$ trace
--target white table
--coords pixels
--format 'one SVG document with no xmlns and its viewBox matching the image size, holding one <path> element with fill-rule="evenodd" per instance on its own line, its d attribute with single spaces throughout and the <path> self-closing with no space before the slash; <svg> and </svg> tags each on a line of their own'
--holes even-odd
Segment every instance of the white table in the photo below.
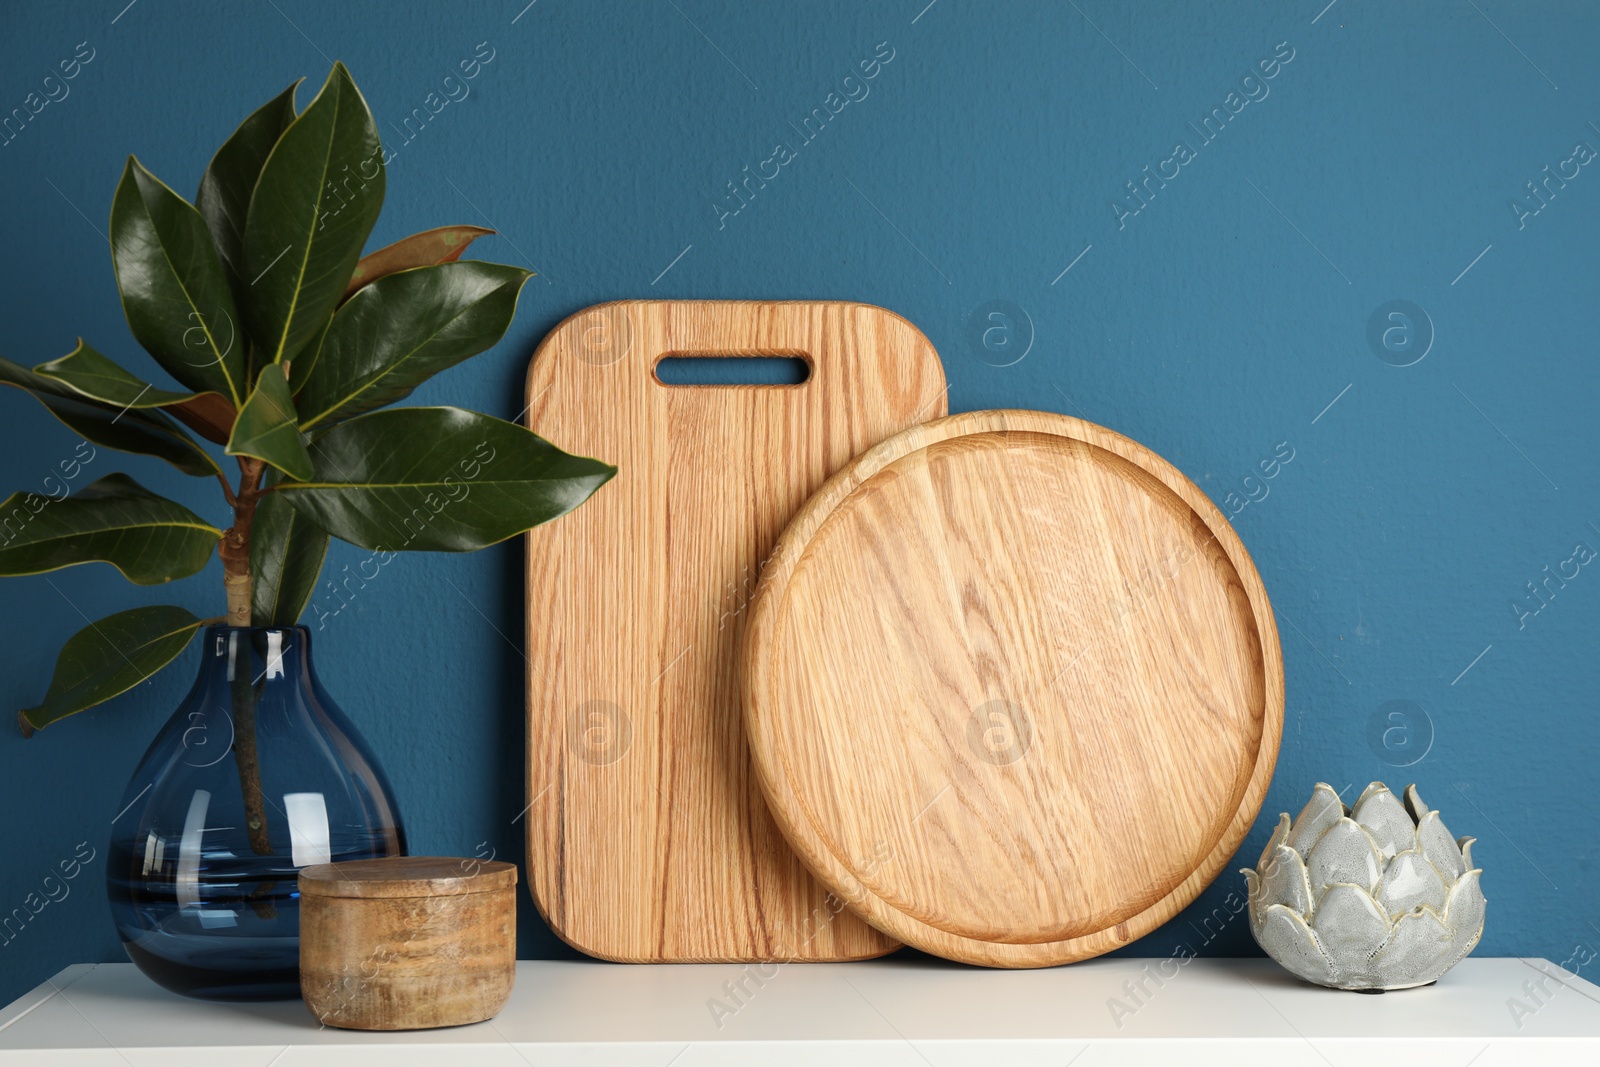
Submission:
<svg viewBox="0 0 1600 1067">
<path fill-rule="evenodd" d="M 493 1021 L 454 1029 L 381 1034 L 321 1028 L 299 1001 L 234 1005 L 200 1002 L 166 993 L 127 964 L 74 965 L 0 1012 L 0 1065 L 41 1064 L 81 1067 L 290 1067 L 379 1064 L 389 1067 L 445 1063 L 458 1067 L 738 1065 L 863 1064 L 921 1067 L 980 1063 L 1093 1067 L 1115 1064 L 1311 1065 L 1315 1067 L 1493 1067 L 1497 1065 L 1600 1063 L 1600 989 L 1544 960 L 1488 958 L 1466 960 L 1432 988 L 1376 995 L 1329 992 L 1297 982 L 1268 960 L 1099 960 L 1043 971 L 988 971 L 919 960 L 784 966 L 759 981 L 737 965 L 626 966 L 595 962 L 521 961 L 511 1004 Z"/>
</svg>

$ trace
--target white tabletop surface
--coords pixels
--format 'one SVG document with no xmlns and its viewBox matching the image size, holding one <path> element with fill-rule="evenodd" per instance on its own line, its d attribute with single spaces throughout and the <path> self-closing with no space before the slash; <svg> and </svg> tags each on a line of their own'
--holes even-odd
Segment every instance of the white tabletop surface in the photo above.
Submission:
<svg viewBox="0 0 1600 1067">
<path fill-rule="evenodd" d="M 1098 960 L 1046 970 L 996 972 L 915 959 L 843 964 L 796 964 L 768 970 L 763 984 L 731 965 L 626 966 L 599 962 L 521 961 L 508 1007 L 491 1022 L 450 1029 L 381 1034 L 321 1028 L 299 1001 L 224 1005 L 186 999 L 160 989 L 127 963 L 71 966 L 0 1013 L 0 1064 L 246 1067 L 379 1064 L 389 1067 L 442 1063 L 473 1067 L 642 1064 L 651 1067 L 715 1065 L 864 1064 L 922 1067 L 980 1063 L 1090 1067 L 1159 1063 L 1340 1067 L 1476 1067 L 1544 1063 L 1600 1063 L 1600 989 L 1543 959 L 1468 958 L 1433 987 L 1376 995 L 1326 991 L 1301 983 L 1266 959 Z M 725 984 L 743 979 L 744 991 L 734 996 Z"/>
</svg>

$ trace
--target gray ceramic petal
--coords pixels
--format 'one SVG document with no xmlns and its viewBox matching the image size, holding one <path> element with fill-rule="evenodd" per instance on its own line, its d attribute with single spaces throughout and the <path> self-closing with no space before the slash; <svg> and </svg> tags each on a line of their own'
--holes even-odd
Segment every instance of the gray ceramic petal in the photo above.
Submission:
<svg viewBox="0 0 1600 1067">
<path fill-rule="evenodd" d="M 1476 838 L 1468 836 L 1464 837 L 1458 839 L 1457 844 L 1461 849 L 1465 866 L 1469 870 L 1473 869 L 1474 865 L 1471 854 L 1471 846 L 1476 842 Z"/>
<path fill-rule="evenodd" d="M 1382 877 L 1377 893 L 1378 902 L 1393 920 L 1423 905 L 1427 905 L 1436 912 L 1442 913 L 1445 907 L 1448 889 L 1434 865 L 1418 850 L 1412 849 L 1399 853 L 1391 860 Z"/>
<path fill-rule="evenodd" d="M 1369 892 L 1374 890 L 1380 878 L 1382 867 L 1376 847 L 1368 832 L 1352 819 L 1340 818 L 1327 828 L 1309 855 L 1306 863 L 1311 889 L 1315 896 L 1334 883 L 1348 883 L 1361 886 Z"/>
<path fill-rule="evenodd" d="M 1252 932 L 1259 941 L 1263 907 L 1260 897 L 1260 879 L 1255 870 L 1250 868 L 1245 868 L 1240 870 L 1246 881 L 1247 887 L 1248 914 Z"/>
<path fill-rule="evenodd" d="M 1292 823 L 1288 844 L 1303 855 L 1308 854 L 1326 830 L 1347 813 L 1337 794 L 1329 784 L 1318 782 L 1311 798 Z"/>
<path fill-rule="evenodd" d="M 1375 986 L 1376 959 L 1391 935 L 1389 921 L 1367 891 L 1355 884 L 1336 884 L 1329 887 L 1319 901 L 1311 927 L 1331 961 L 1339 984 L 1357 987 Z"/>
<path fill-rule="evenodd" d="M 1319 985 L 1330 985 L 1336 976 L 1332 965 L 1317 936 L 1301 917 L 1286 907 L 1280 905 L 1267 908 L 1257 940 L 1266 953 L 1296 976 Z"/>
<path fill-rule="evenodd" d="M 1451 964 L 1454 945 L 1450 930 L 1432 908 L 1422 907 L 1403 916 L 1395 923 L 1388 942 L 1378 957 L 1376 971 L 1384 988 L 1395 989 L 1421 985 L 1437 980 Z"/>
<path fill-rule="evenodd" d="M 1407 787 L 1405 794 L 1405 806 L 1415 822 L 1419 823 L 1426 813 L 1431 810 L 1422 799 L 1414 783 Z"/>
<path fill-rule="evenodd" d="M 1258 861 L 1257 868 L 1262 869 L 1268 864 L 1277 846 L 1286 842 L 1288 838 L 1291 824 L 1288 813 L 1281 813 L 1277 825 L 1262 852 Z"/>
<path fill-rule="evenodd" d="M 1486 904 L 1479 882 L 1480 871 L 1475 869 L 1463 875 L 1451 888 L 1443 917 L 1452 932 L 1453 940 L 1450 967 L 1473 950 L 1482 934 Z"/>
<path fill-rule="evenodd" d="M 1414 847 L 1416 824 L 1398 799 L 1381 783 L 1372 783 L 1355 806 L 1352 817 L 1369 831 L 1378 845 L 1382 859 L 1387 860 L 1400 852 Z"/>
<path fill-rule="evenodd" d="M 1311 913 L 1312 895 L 1306 868 L 1298 853 L 1285 845 L 1280 845 L 1274 856 L 1261 871 L 1260 896 L 1263 911 L 1274 904 L 1283 904 L 1308 919 Z"/>
<path fill-rule="evenodd" d="M 1467 869 L 1461 849 L 1445 827 L 1437 811 L 1431 811 L 1423 816 L 1416 829 L 1416 837 L 1418 846 L 1427 858 L 1439 871 L 1445 880 L 1454 883 Z"/>
<path fill-rule="evenodd" d="M 1384 783 L 1379 781 L 1375 781 L 1370 783 L 1362 792 L 1353 806 L 1352 810 L 1359 807 L 1369 796 L 1379 791 L 1388 791 L 1388 786 Z"/>
</svg>

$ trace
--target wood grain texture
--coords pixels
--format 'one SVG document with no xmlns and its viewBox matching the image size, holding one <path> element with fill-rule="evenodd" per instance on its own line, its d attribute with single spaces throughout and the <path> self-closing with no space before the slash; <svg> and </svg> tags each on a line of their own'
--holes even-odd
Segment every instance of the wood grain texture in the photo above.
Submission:
<svg viewBox="0 0 1600 1067">
<path fill-rule="evenodd" d="M 362 1030 L 407 1030 L 462 1025 L 494 1017 L 508 1001 L 515 979 L 516 866 L 505 862 L 435 857 L 399 857 L 312 866 L 300 873 L 300 965 L 302 994 L 310 1012 L 325 1025 Z"/>
<path fill-rule="evenodd" d="M 437 894 L 487 891 L 514 887 L 517 882 L 515 865 L 501 861 L 427 856 L 399 856 L 378 859 L 319 864 L 303 868 L 298 876 L 301 895 L 340 897 L 404 897 Z"/>
<path fill-rule="evenodd" d="M 554 932 L 589 955 L 632 963 L 860 959 L 890 951 L 895 943 L 851 914 L 807 873 L 772 823 L 749 764 L 738 685 L 737 648 L 762 562 L 793 511 L 849 458 L 909 425 L 944 414 L 946 385 L 938 356 L 916 327 L 882 308 L 839 302 L 638 302 L 597 305 L 565 321 L 540 344 L 528 377 L 528 426 L 567 450 L 615 462 L 620 473 L 579 510 L 528 535 L 528 870 L 533 897 Z M 802 357 L 811 371 L 799 386 L 665 386 L 653 373 L 661 357 L 777 355 Z"/>
<path fill-rule="evenodd" d="M 1237 535 L 1203 493 L 1171 465 L 1135 442 L 1090 423 L 1038 411 L 965 413 L 908 430 L 856 459 L 801 508 L 775 548 L 752 604 L 743 653 L 748 740 L 772 814 L 809 867 L 876 927 L 924 951 L 967 962 L 1004 967 L 1044 966 L 1086 958 L 1126 944 L 1171 918 L 1215 877 L 1247 833 L 1269 785 L 1283 723 L 1282 663 L 1274 619 L 1263 585 Z"/>
</svg>

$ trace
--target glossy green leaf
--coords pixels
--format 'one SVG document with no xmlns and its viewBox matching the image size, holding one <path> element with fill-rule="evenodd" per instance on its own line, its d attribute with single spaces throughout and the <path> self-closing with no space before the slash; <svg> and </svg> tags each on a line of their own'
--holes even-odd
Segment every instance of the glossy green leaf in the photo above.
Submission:
<svg viewBox="0 0 1600 1067">
<path fill-rule="evenodd" d="M 205 566 L 223 533 L 180 504 L 146 490 L 126 474 L 114 473 L 61 500 L 19 491 L 0 504 L 0 577 L 36 574 L 91 562 L 109 562 L 136 585 L 159 584 L 194 574 Z"/>
<path fill-rule="evenodd" d="M 301 79 L 297 79 L 292 85 L 254 112 L 243 122 L 214 155 L 201 181 L 195 203 L 207 226 L 238 307 L 248 303 L 249 279 L 244 273 L 244 232 L 250 198 L 266 160 L 282 134 L 296 118 L 295 95 Z"/>
<path fill-rule="evenodd" d="M 58 656 L 51 684 L 42 704 L 19 711 L 19 725 L 25 735 L 125 692 L 162 670 L 180 655 L 205 622 L 178 606 L 147 606 L 120 612 L 90 624 L 67 641 Z"/>
<path fill-rule="evenodd" d="M 250 565 L 254 577 L 253 588 L 252 623 L 256 626 L 291 626 L 296 624 L 312 598 L 325 557 L 329 540 L 328 534 L 278 492 L 268 492 L 258 504 L 251 527 L 250 544 Z"/>
<path fill-rule="evenodd" d="M 286 368 L 280 364 L 263 367 L 255 388 L 239 413 L 226 449 L 228 455 L 241 455 L 260 459 L 294 478 L 307 479 L 312 476 L 312 465 L 302 433 L 298 428 L 296 410 L 285 375 Z"/>
<path fill-rule="evenodd" d="M 248 390 L 243 338 L 238 336 L 238 313 L 209 232 L 200 213 L 130 156 L 114 198 L 110 234 L 115 269 L 125 315 L 137 340 L 176 380 L 192 390 L 219 392 L 237 407 Z"/>
<path fill-rule="evenodd" d="M 531 273 L 520 268 L 472 260 L 407 270 L 386 276 L 364 287 L 335 314 L 295 398 L 303 429 L 347 418 L 402 400 L 427 378 L 489 348 L 500 340 L 514 318 L 519 291 Z"/>
<path fill-rule="evenodd" d="M 343 296 L 346 301 L 359 289 L 382 277 L 407 269 L 457 261 L 477 237 L 495 234 L 492 229 L 467 225 L 436 228 L 412 235 L 360 258 Z"/>
<path fill-rule="evenodd" d="M 336 63 L 319 94 L 280 137 L 264 165 L 251 198 L 245 227 L 244 260 L 252 296 L 245 303 L 262 362 L 291 360 L 321 330 L 343 294 L 383 203 L 385 184 L 382 150 L 373 116 L 342 63 Z"/>
<path fill-rule="evenodd" d="M 571 511 L 616 473 L 616 468 L 596 460 L 570 455 L 518 425 L 451 406 L 380 410 L 335 425 L 314 438 L 311 449 L 315 474 L 304 482 L 286 482 L 276 490 L 333 535 L 369 549 L 471 551 L 493 544 Z"/>
<path fill-rule="evenodd" d="M 85 397 L 57 381 L 44 377 L 0 357 L 0 384 L 9 385 L 30 393 L 64 424 L 90 442 L 126 452 L 154 456 L 166 461 L 187 474 L 210 478 L 221 473 L 214 459 L 173 421 L 161 412 L 135 409 L 123 410 Z"/>
<path fill-rule="evenodd" d="M 80 340 L 72 353 L 35 367 L 34 373 L 64 385 L 77 394 L 121 410 L 163 408 L 205 437 L 220 444 L 227 441 L 235 416 L 234 407 L 217 392 L 186 393 L 160 389 L 139 379 Z"/>
</svg>

